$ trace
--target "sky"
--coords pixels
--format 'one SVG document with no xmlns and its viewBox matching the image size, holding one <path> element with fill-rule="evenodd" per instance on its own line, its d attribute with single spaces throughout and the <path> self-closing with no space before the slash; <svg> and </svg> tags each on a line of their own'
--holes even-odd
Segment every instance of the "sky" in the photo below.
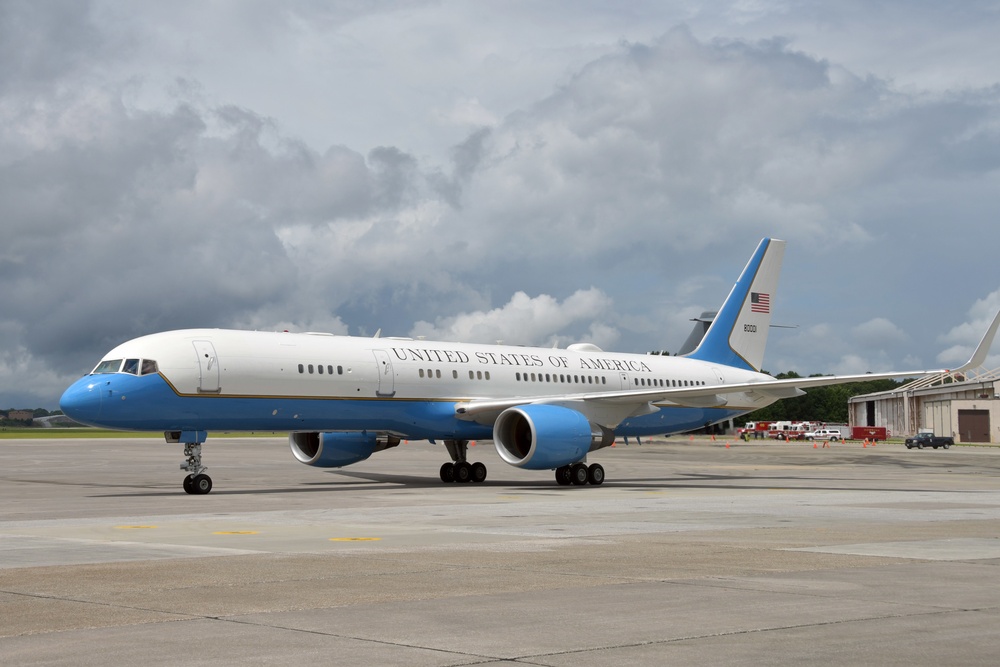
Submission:
<svg viewBox="0 0 1000 667">
<path fill-rule="evenodd" d="M 764 367 L 771 372 L 854 373 L 958 366 L 971 354 L 1000 303 L 1000 1 L 846 0 L 617 1 L 227 0 L 210 1 L 0 0 L 0 408 L 56 408 L 61 391 L 118 343 L 154 331 L 198 327 L 309 331 L 551 346 L 583 341 L 621 352 L 677 351 L 700 312 L 719 308 L 761 237 L 788 241 L 773 321 Z M 1000 368 L 1000 343 L 986 365 Z"/>
</svg>

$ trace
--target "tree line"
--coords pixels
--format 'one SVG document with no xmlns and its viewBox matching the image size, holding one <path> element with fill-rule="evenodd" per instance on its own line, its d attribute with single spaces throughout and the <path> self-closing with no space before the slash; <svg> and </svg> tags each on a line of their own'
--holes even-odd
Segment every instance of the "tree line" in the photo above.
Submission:
<svg viewBox="0 0 1000 667">
<path fill-rule="evenodd" d="M 818 387 L 808 389 L 806 395 L 782 400 L 734 420 L 738 427 L 749 421 L 811 421 L 831 423 L 848 423 L 848 400 L 855 396 L 892 390 L 909 381 L 883 379 Z M 802 376 L 794 372 L 777 374 L 776 379 L 800 378 Z M 820 373 L 808 377 L 822 377 Z"/>
</svg>

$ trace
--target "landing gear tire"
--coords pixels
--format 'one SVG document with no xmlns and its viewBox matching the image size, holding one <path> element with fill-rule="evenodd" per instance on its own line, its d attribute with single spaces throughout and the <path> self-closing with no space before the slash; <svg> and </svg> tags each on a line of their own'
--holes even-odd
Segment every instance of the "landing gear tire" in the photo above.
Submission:
<svg viewBox="0 0 1000 667">
<path fill-rule="evenodd" d="M 581 486 L 587 484 L 589 472 L 587 466 L 582 463 L 576 463 L 571 468 L 571 481 L 573 485 Z"/>
<path fill-rule="evenodd" d="M 208 475 L 202 474 L 192 476 L 190 475 L 183 480 L 183 488 L 188 494 L 197 495 L 203 495 L 207 494 L 211 491 L 213 484 L 212 480 Z"/>
<path fill-rule="evenodd" d="M 572 482 L 572 469 L 570 465 L 558 467 L 555 471 L 555 478 L 558 484 L 562 486 L 569 486 Z"/>
<path fill-rule="evenodd" d="M 459 462 L 454 464 L 454 481 L 458 483 L 467 483 L 471 481 L 472 477 L 472 466 L 466 462 Z"/>
<path fill-rule="evenodd" d="M 487 476 L 487 470 L 486 465 L 480 462 L 472 463 L 471 470 L 471 481 L 475 483 L 480 483 L 484 482 Z"/>
<path fill-rule="evenodd" d="M 447 462 L 441 466 L 440 475 L 442 482 L 447 483 L 451 483 L 455 481 L 455 463 Z"/>
<path fill-rule="evenodd" d="M 598 486 L 604 483 L 605 473 L 603 467 L 599 464 L 594 463 L 588 467 L 588 481 L 591 485 Z"/>
</svg>

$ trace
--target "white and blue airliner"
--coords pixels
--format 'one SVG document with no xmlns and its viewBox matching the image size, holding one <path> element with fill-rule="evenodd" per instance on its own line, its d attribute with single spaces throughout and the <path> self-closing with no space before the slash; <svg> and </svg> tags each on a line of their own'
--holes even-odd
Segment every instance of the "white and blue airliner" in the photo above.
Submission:
<svg viewBox="0 0 1000 667">
<path fill-rule="evenodd" d="M 815 386 L 885 378 L 916 377 L 944 370 L 917 371 L 777 380 L 761 372 L 785 242 L 765 237 L 760 243 L 698 347 L 684 357 L 607 352 L 585 342 L 562 349 L 455 343 L 382 337 L 368 338 L 324 334 L 203 329 L 168 331 L 130 340 L 109 351 L 94 369 L 67 389 L 59 402 L 64 413 L 80 423 L 115 429 L 164 432 L 167 442 L 184 444 L 184 490 L 193 494 L 207 494 L 213 486 L 201 458 L 208 431 L 288 431 L 292 455 L 306 465 L 328 468 L 348 466 L 410 439 L 444 443 L 449 459 L 439 469 L 444 482 L 483 482 L 487 466 L 467 459 L 469 441 L 490 438 L 503 462 L 529 470 L 554 470 L 558 484 L 599 485 L 605 480 L 601 464 L 587 464 L 587 455 L 620 437 L 683 433 L 734 418 Z M 964 369 L 981 366 L 1000 322 L 999 314 Z"/>
</svg>

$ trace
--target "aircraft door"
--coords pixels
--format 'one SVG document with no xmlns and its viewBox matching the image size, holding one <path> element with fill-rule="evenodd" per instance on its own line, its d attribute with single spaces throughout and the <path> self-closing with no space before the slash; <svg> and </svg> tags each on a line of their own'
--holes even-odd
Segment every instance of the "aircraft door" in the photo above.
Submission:
<svg viewBox="0 0 1000 667">
<path fill-rule="evenodd" d="M 621 389 L 625 390 L 633 388 L 630 383 L 630 378 L 628 373 L 624 372 L 620 372 L 620 377 Z"/>
<path fill-rule="evenodd" d="M 192 341 L 195 350 L 199 365 L 200 374 L 198 390 L 199 393 L 221 393 L 219 362 L 212 341 Z"/>
<path fill-rule="evenodd" d="M 388 398 L 394 396 L 395 392 L 394 385 L 394 374 L 391 360 L 386 350 L 373 350 L 377 365 L 377 378 L 376 396 Z"/>
</svg>

